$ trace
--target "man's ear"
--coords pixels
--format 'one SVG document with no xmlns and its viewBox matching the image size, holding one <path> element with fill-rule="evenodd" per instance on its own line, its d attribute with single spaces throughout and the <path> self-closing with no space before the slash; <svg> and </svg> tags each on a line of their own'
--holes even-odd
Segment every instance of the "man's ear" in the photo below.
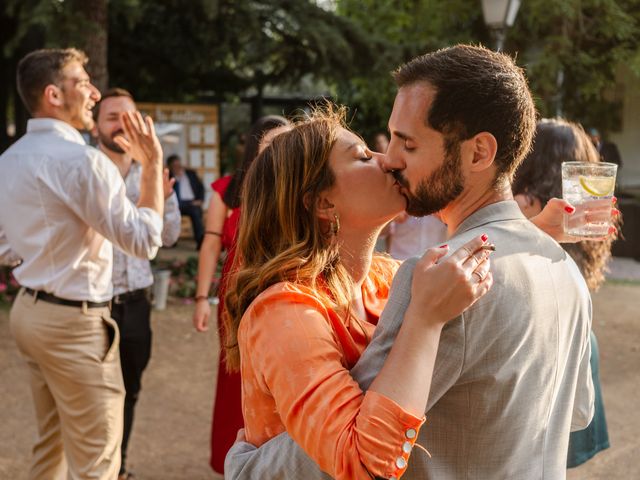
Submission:
<svg viewBox="0 0 640 480">
<path fill-rule="evenodd" d="M 45 88 L 43 96 L 43 102 L 50 105 L 54 106 L 59 107 L 63 106 L 64 102 L 62 90 L 57 86 L 53 84 L 48 84 Z"/>
<path fill-rule="evenodd" d="M 487 169 L 493 164 L 497 151 L 497 142 L 494 136 L 488 132 L 480 132 L 465 142 L 466 146 L 471 150 L 472 158 L 470 165 L 470 171 L 481 171 Z"/>
</svg>

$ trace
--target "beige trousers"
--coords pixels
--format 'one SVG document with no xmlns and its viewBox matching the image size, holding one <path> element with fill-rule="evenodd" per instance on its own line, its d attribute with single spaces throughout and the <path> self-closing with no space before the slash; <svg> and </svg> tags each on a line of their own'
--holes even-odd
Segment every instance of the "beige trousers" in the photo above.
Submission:
<svg viewBox="0 0 640 480">
<path fill-rule="evenodd" d="M 118 351 L 119 335 L 116 323 L 111 319 L 108 308 L 67 307 L 36 300 L 22 289 L 12 307 L 10 317 L 11 332 L 29 367 L 31 386 L 36 415 L 38 436 L 33 449 L 33 459 L 28 478 L 32 480 L 94 479 L 113 480 L 117 478 L 120 464 L 120 448 L 123 424 L 124 388 Z"/>
</svg>

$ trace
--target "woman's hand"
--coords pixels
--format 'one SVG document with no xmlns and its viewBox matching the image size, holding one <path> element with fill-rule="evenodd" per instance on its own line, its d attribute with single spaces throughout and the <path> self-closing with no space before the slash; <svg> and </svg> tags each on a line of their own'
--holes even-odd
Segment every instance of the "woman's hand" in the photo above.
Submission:
<svg viewBox="0 0 640 480">
<path fill-rule="evenodd" d="M 417 263 L 414 271 L 412 283 L 412 299 L 409 307 L 427 318 L 430 322 L 443 324 L 459 315 L 487 292 L 491 288 L 493 280 L 490 270 L 489 254 L 496 248 L 488 242 L 486 234 L 475 238 L 467 243 L 444 260 L 438 262 L 449 251 L 447 246 L 429 249 Z"/>
<path fill-rule="evenodd" d="M 552 198 L 538 215 L 530 218 L 529 220 L 559 243 L 574 243 L 585 240 L 596 241 L 602 241 L 608 237 L 591 238 L 569 235 L 564 231 L 564 219 L 565 215 L 569 215 L 569 224 L 575 227 L 598 220 L 600 216 L 603 221 L 607 221 L 611 218 L 619 215 L 620 211 L 612 207 L 615 202 L 615 196 L 612 201 L 604 200 L 599 204 L 592 202 L 588 213 L 581 211 L 576 211 L 576 208 L 565 200 L 557 198 Z M 611 225 L 608 234 L 609 236 L 617 233 L 617 229 Z"/>
<path fill-rule="evenodd" d="M 211 308 L 209 303 L 207 299 L 197 299 L 196 302 L 195 309 L 192 320 L 195 329 L 199 332 L 204 332 L 208 330 L 209 320 L 211 312 Z"/>
</svg>

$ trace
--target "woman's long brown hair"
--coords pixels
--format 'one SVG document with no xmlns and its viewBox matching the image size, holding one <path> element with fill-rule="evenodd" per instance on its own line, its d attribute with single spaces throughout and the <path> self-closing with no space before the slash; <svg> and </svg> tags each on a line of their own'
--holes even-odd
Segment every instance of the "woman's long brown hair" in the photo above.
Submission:
<svg viewBox="0 0 640 480">
<path fill-rule="evenodd" d="M 562 197 L 561 167 L 562 162 L 572 161 L 583 162 L 600 162 L 600 156 L 581 126 L 559 118 L 540 120 L 537 125 L 533 148 L 518 169 L 512 186 L 514 195 L 519 194 L 538 199 L 543 207 L 552 197 Z M 605 241 L 584 241 L 573 244 L 563 244 L 564 248 L 572 257 L 580 269 L 590 289 L 596 291 L 605 280 L 604 273 L 607 261 L 611 254 L 611 244 L 616 239 L 610 236 Z"/>
<path fill-rule="evenodd" d="M 319 194 L 333 185 L 335 178 L 329 164 L 329 156 L 341 127 L 345 127 L 345 108 L 327 106 L 294 125 L 291 130 L 278 135 L 253 163 L 246 175 L 242 190 L 242 209 L 234 268 L 225 299 L 226 312 L 223 320 L 227 334 L 225 344 L 228 370 L 238 370 L 240 362 L 237 335 L 241 318 L 253 300 L 268 287 L 282 281 L 302 283 L 313 289 L 322 302 L 340 311 L 348 312 L 352 287 L 351 278 L 340 263 L 337 245 L 331 235 L 329 224 L 318 217 L 316 207 Z"/>
</svg>

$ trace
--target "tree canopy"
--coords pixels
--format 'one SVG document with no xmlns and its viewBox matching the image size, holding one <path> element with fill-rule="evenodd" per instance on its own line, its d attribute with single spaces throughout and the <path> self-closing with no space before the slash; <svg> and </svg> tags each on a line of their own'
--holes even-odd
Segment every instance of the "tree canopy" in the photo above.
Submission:
<svg viewBox="0 0 640 480">
<path fill-rule="evenodd" d="M 5 27 L 1 36 L 3 70 L 14 74 L 17 61 L 27 52 L 36 48 L 75 46 L 85 50 L 91 48 L 89 70 L 99 86 L 119 85 L 130 89 L 140 101 L 192 102 L 204 98 L 220 100 L 251 91 L 259 97 L 267 86 L 292 87 L 305 76 L 332 82 L 344 82 L 372 61 L 376 46 L 360 27 L 349 19 L 322 8 L 310 0 L 192 0 L 188 2 L 177 0 L 8 0 L 0 10 L 0 24 Z M 3 89 L 15 99 L 14 79 L 7 74 L 3 79 Z M 21 119 L 19 102 L 14 102 L 19 124 Z M 100 63 L 108 64 L 109 80 Z M 0 105 L 5 112 L 11 105 Z M 97 52 L 98 43 L 105 49 Z"/>
<path fill-rule="evenodd" d="M 606 130 L 615 128 L 620 115 L 621 100 L 615 89 L 616 72 L 622 63 L 628 64 L 640 76 L 640 0 L 528 0 L 523 2 L 513 27 L 508 31 L 505 51 L 516 56 L 518 64 L 526 69 L 530 84 L 542 116 L 563 115 L 571 119 Z M 395 89 L 389 72 L 413 56 L 460 42 L 480 43 L 491 46 L 493 42 L 483 20 L 479 0 L 476 8 L 470 8 L 470 1 L 462 0 L 339 0 L 338 12 L 371 32 L 383 46 L 375 62 L 367 72 L 339 88 L 341 100 L 359 111 L 354 120 L 354 127 L 367 134 L 385 128 Z"/>
<path fill-rule="evenodd" d="M 108 84 L 126 87 L 140 100 L 176 102 L 217 101 L 249 94 L 260 96 L 265 89 L 295 90 L 303 79 L 327 84 L 338 101 L 353 107 L 353 127 L 367 135 L 385 128 L 395 91 L 390 72 L 415 55 L 460 42 L 493 44 L 483 20 L 479 0 L 335 0 L 326 8 L 311 0 L 5 0 L 0 8 L 2 87 L 0 110 L 10 113 L 1 116 L 0 141 L 6 146 L 6 116 L 15 117 L 19 132 L 26 116 L 15 99 L 15 67 L 19 58 L 34 48 L 75 46 L 87 50 L 91 57 L 90 72 L 102 89 Z M 542 116 L 561 115 L 606 130 L 616 127 L 621 99 L 613 84 L 618 67 L 624 63 L 640 76 L 640 0 L 528 0 L 523 2 L 514 26 L 509 30 L 505 47 L 527 71 Z"/>
</svg>

